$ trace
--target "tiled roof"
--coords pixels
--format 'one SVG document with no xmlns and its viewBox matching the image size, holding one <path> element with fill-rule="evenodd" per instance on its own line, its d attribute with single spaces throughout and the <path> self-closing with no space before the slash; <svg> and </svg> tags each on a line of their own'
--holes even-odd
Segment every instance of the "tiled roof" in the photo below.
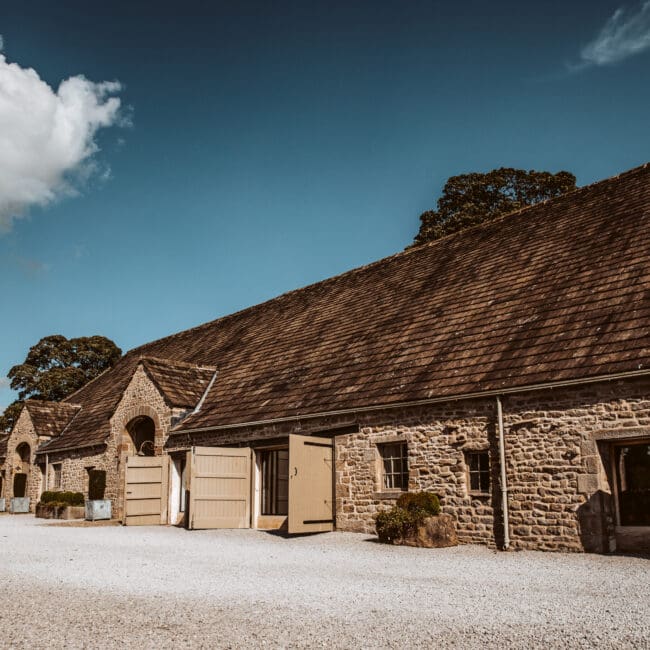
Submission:
<svg viewBox="0 0 650 650">
<path fill-rule="evenodd" d="M 66 402 L 59 402 L 32 400 L 27 400 L 24 405 L 31 417 L 37 435 L 42 436 L 58 436 L 70 422 L 81 407 L 79 405 Z"/>
<path fill-rule="evenodd" d="M 194 364 L 185 363 L 149 357 L 143 357 L 140 362 L 169 405 L 173 407 L 195 407 L 206 389 L 215 372 L 216 367 L 200 367 Z"/>
<path fill-rule="evenodd" d="M 52 443 L 71 445 L 102 441 L 108 432 L 108 420 L 141 357 L 154 357 L 218 368 L 218 374 L 200 410 L 183 421 L 179 428 L 209 427 L 481 392 L 650 368 L 650 164 L 615 177 L 462 232 L 290 293 L 243 311 L 145 345 L 126 354 L 114 367 L 78 391 L 71 399 L 85 406 L 62 437 Z"/>
</svg>

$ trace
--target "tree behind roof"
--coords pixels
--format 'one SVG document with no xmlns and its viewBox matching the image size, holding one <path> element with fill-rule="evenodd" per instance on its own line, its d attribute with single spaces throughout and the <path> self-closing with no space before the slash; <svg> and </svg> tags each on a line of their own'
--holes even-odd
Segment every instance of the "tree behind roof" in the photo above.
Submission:
<svg viewBox="0 0 650 650">
<path fill-rule="evenodd" d="M 509 168 L 499 168 L 486 173 L 472 173 L 449 177 L 437 203 L 437 209 L 424 212 L 420 217 L 421 224 L 419 231 L 414 240 L 413 246 L 418 246 L 502 215 L 561 195 L 576 188 L 576 177 L 566 170 L 556 173 L 531 171 Z"/>
<path fill-rule="evenodd" d="M 60 401 L 111 366 L 121 357 L 121 351 L 112 340 L 102 336 L 83 337 L 68 339 L 61 335 L 52 335 L 43 338 L 35 345 L 30 348 L 24 363 L 12 367 L 7 375 L 11 380 L 10 387 L 18 392 L 20 398 L 8 406 L 0 417 L 0 430 L 9 431 L 19 416 L 23 401 L 27 399 Z"/>
</svg>

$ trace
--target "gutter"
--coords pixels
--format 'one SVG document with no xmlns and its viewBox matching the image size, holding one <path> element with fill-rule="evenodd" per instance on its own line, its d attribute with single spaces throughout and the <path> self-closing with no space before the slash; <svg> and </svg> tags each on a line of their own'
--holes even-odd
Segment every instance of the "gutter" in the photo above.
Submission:
<svg viewBox="0 0 650 650">
<path fill-rule="evenodd" d="M 46 454 L 46 458 L 49 453 L 53 453 L 55 454 L 61 452 L 73 450 L 85 449 L 103 446 L 107 445 L 106 441 L 100 442 L 91 444 L 77 445 L 60 448 L 57 448 L 53 450 L 48 449 L 38 450 L 35 453 L 35 455 L 39 455 Z"/>
<path fill-rule="evenodd" d="M 498 441 L 500 465 L 500 483 L 502 502 L 502 509 L 504 533 L 503 550 L 507 550 L 510 546 L 509 525 L 508 492 L 506 471 L 505 441 L 504 437 L 503 416 L 501 396 L 497 395 L 496 398 L 498 430 Z"/>
<path fill-rule="evenodd" d="M 233 429 L 251 426 L 256 426 L 287 422 L 324 417 L 328 417 L 383 410 L 409 407 L 456 401 L 494 397 L 510 394 L 515 394 L 540 390 L 557 388 L 639 377 L 650 376 L 650 369 L 644 369 L 586 378 L 542 383 L 519 387 L 496 389 L 478 392 L 462 394 L 387 404 L 319 412 L 286 417 L 229 424 L 176 430 L 169 433 L 170 437 L 184 434 Z"/>
</svg>

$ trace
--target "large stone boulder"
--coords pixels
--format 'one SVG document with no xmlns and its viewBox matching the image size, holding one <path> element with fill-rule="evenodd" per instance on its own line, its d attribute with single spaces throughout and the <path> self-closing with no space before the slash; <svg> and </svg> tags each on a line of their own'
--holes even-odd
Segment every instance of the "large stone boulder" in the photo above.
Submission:
<svg viewBox="0 0 650 650">
<path fill-rule="evenodd" d="M 443 513 L 442 514 L 426 518 L 422 524 L 412 534 L 394 541 L 395 545 L 400 545 L 430 548 L 441 548 L 454 546 L 458 545 L 458 541 L 453 516 Z"/>
</svg>

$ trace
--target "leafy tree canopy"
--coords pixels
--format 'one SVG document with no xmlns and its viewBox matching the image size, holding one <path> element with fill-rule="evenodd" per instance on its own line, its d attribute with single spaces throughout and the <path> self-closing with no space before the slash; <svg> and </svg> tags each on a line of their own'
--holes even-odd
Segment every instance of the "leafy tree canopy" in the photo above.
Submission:
<svg viewBox="0 0 650 650">
<path fill-rule="evenodd" d="M 28 399 L 60 401 L 111 366 L 121 357 L 121 351 L 112 340 L 102 336 L 83 337 L 68 339 L 61 335 L 52 335 L 43 338 L 35 345 L 30 348 L 24 363 L 12 367 L 7 375 L 11 381 L 11 388 L 18 391 L 19 399 L 7 407 L 0 417 L 0 430 L 9 431 L 19 416 L 23 401 Z"/>
<path fill-rule="evenodd" d="M 437 209 L 424 212 L 420 217 L 421 225 L 418 233 L 414 240 L 413 246 L 418 246 L 521 208 L 558 196 L 576 188 L 576 177 L 566 170 L 556 173 L 531 171 L 509 168 L 499 168 L 486 173 L 472 173 L 453 176 L 447 180 L 437 204 Z"/>
</svg>

